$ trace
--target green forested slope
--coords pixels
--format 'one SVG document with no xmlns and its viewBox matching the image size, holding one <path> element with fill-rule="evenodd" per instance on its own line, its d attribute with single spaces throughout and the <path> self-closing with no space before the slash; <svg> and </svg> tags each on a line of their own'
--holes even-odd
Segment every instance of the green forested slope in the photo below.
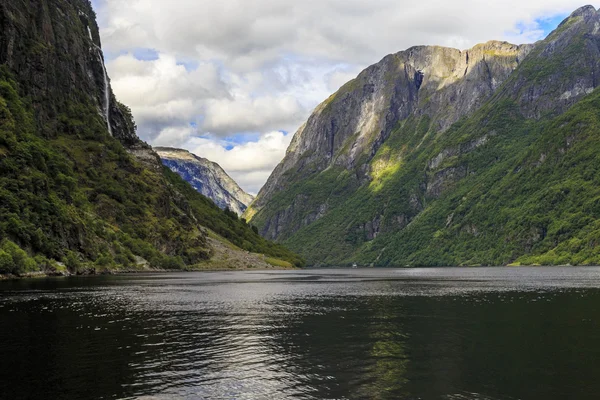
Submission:
<svg viewBox="0 0 600 400">
<path fill-rule="evenodd" d="M 245 219 L 241 218 L 234 212 L 228 209 L 223 211 L 211 200 L 200 194 L 187 182 L 183 180 L 180 176 L 165 166 L 162 171 L 164 175 L 175 190 L 187 199 L 190 209 L 198 219 L 202 226 L 210 229 L 236 246 L 244 250 L 281 259 L 299 267 L 304 265 L 304 260 L 299 256 L 280 244 L 269 241 L 260 236 L 256 227 L 248 224 Z"/>
<path fill-rule="evenodd" d="M 301 230 L 288 243 L 292 248 L 305 249 L 318 260 L 331 263 L 357 261 L 365 264 L 390 265 L 500 265 L 517 261 L 527 264 L 600 264 L 600 93 L 594 92 L 562 116 L 538 121 L 527 121 L 519 115 L 514 104 L 504 102 L 482 110 L 469 120 L 454 126 L 446 135 L 444 141 L 425 153 L 410 156 L 403 160 L 401 167 L 392 167 L 367 186 L 361 187 L 325 218 Z M 416 195 L 423 174 L 435 174 L 425 171 L 427 162 L 446 147 L 460 148 L 492 132 L 487 143 L 470 152 L 448 158 L 438 167 L 442 170 L 464 170 L 458 183 L 448 179 L 444 193 L 438 198 Z M 380 211 L 381 203 L 386 205 L 382 220 L 394 218 L 403 229 L 382 233 L 370 241 L 362 229 L 348 229 L 348 221 L 367 218 Z M 397 130 L 391 139 L 401 146 L 411 139 L 403 135 L 407 130 Z M 375 162 L 385 156 L 402 157 L 388 148 L 382 149 Z M 322 245 L 313 240 L 315 236 L 333 239 Z M 338 177 L 338 188 L 344 180 L 342 172 Z M 343 241 L 335 240 L 342 233 Z"/>
<path fill-rule="evenodd" d="M 71 271 L 80 268 L 87 260 L 101 266 L 118 265 L 129 268 L 135 261 L 134 255 L 142 256 L 156 266 L 180 266 L 207 258 L 211 255 L 203 235 L 177 210 L 167 186 L 159 183 L 164 177 L 139 165 L 126 151 L 119 141 L 109 136 L 94 110 L 80 105 L 71 114 L 68 110 L 61 118 L 61 128 L 50 138 L 39 137 L 36 130 L 35 120 L 31 107 L 19 95 L 19 86 L 5 66 L 0 77 L 0 234 L 5 243 L 10 240 L 38 257 L 39 263 L 46 263 L 45 258 L 65 262 Z M 22 269 L 16 263 L 13 268 Z"/>
</svg>

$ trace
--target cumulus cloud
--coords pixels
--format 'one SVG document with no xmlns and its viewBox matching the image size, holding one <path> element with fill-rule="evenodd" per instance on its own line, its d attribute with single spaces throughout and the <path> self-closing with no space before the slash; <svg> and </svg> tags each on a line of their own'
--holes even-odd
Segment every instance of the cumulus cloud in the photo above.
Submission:
<svg viewBox="0 0 600 400">
<path fill-rule="evenodd" d="M 139 135 L 153 145 L 169 145 L 198 151 L 202 156 L 224 163 L 223 167 L 241 180 L 244 188 L 255 193 L 282 156 L 289 138 L 277 131 L 294 132 L 314 107 L 367 66 L 378 61 L 386 55 L 419 44 L 439 44 L 463 49 L 491 39 L 502 39 L 517 43 L 532 42 L 542 38 L 557 17 L 562 17 L 581 5 L 579 0 L 456 0 L 452 1 L 424 0 L 417 2 L 405 0 L 221 0 L 217 1 L 199 0 L 96 0 L 104 49 L 116 56 L 107 63 L 114 92 L 120 100 L 131 107 L 139 127 Z M 251 142 L 228 139 L 245 137 L 251 132 L 260 140 Z M 151 58 L 136 56 L 142 49 L 152 49 Z M 243 169 L 233 159 L 243 159 L 246 163 Z M 268 166 L 255 164 L 263 158 Z"/>
<path fill-rule="evenodd" d="M 113 89 L 119 99 L 131 107 L 138 124 L 140 136 L 154 145 L 169 143 L 174 146 L 182 145 L 187 138 L 181 132 L 186 132 L 190 135 L 208 133 L 218 137 L 226 137 L 245 132 L 267 132 L 273 130 L 293 131 L 301 124 L 320 97 L 327 94 L 317 85 L 310 86 L 310 82 L 318 77 L 310 75 L 306 67 L 275 65 L 270 68 L 242 74 L 233 73 L 225 70 L 213 62 L 204 62 L 189 68 L 172 55 L 160 52 L 157 59 L 139 60 L 130 53 L 120 55 L 107 63 Z M 192 130 L 190 124 L 198 128 Z"/>
<path fill-rule="evenodd" d="M 223 99 L 213 100 L 207 103 L 206 112 L 206 117 L 203 127 L 211 133 L 219 133 L 261 131 L 265 129 L 290 128 L 289 122 L 299 123 L 304 115 L 304 111 L 294 97 L 284 95 L 279 97 L 265 96 L 253 99 L 247 96 L 237 96 L 231 99 Z"/>
<path fill-rule="evenodd" d="M 276 60 L 283 52 L 312 57 L 317 56 L 344 62 L 371 63 L 386 54 L 417 44 L 452 45 L 456 43 L 470 45 L 493 38 L 502 39 L 506 32 L 519 23 L 533 24 L 536 19 L 569 12 L 582 5 L 580 0 L 495 0 L 491 1 L 463 0 L 448 1 L 422 0 L 418 2 L 404 0 L 305 0 L 301 2 L 290 0 L 225 0 L 216 1 L 170 0 L 167 12 L 164 0 L 105 0 L 103 4 L 109 16 L 103 38 L 111 49 L 125 50 L 135 47 L 148 47 L 148 42 L 158 49 L 168 49 L 178 54 L 196 58 L 225 60 L 232 67 L 249 70 L 255 69 L 263 63 Z"/>
<path fill-rule="evenodd" d="M 203 63 L 198 65 L 196 69 L 190 71 L 173 56 L 161 52 L 156 60 L 139 60 L 130 54 L 121 55 L 107 63 L 107 68 L 111 77 L 111 84 L 113 89 L 120 101 L 130 106 L 138 123 L 140 136 L 153 143 L 156 139 L 176 130 L 171 129 L 182 125 L 197 124 L 202 121 L 205 102 L 226 98 L 230 96 L 227 86 L 223 80 L 217 66 L 211 63 Z"/>
<path fill-rule="evenodd" d="M 173 147 L 177 148 L 182 146 L 181 145 L 189 141 L 195 132 L 194 127 L 190 126 L 170 126 L 164 128 L 159 132 L 157 137 L 152 141 L 153 146 L 158 146 Z"/>
</svg>

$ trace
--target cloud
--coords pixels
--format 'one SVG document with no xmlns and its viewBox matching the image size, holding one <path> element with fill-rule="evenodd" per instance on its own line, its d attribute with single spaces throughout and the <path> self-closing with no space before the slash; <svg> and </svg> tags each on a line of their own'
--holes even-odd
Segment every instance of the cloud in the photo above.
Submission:
<svg viewBox="0 0 600 400">
<path fill-rule="evenodd" d="M 115 56 L 107 64 L 114 92 L 120 100 L 131 107 L 139 127 L 139 135 L 149 143 L 197 149 L 207 158 L 225 162 L 224 168 L 240 179 L 248 190 L 256 191 L 285 152 L 282 148 L 272 151 L 266 146 L 279 136 L 285 143 L 290 137 L 274 133 L 280 130 L 294 132 L 316 105 L 365 68 L 389 54 L 420 44 L 436 44 L 464 49 L 491 39 L 502 39 L 517 43 L 532 42 L 542 38 L 563 17 L 581 5 L 578 0 L 456 0 L 452 1 L 424 0 L 417 2 L 405 0 L 221 0 L 217 1 L 199 0 L 96 0 L 104 50 Z M 245 157 L 248 165 L 242 172 L 231 157 Z M 256 159 L 265 158 L 269 167 L 256 165 Z M 260 138 L 256 143 L 239 140 L 252 136 Z M 224 145 L 234 149 L 225 150 Z"/>
<path fill-rule="evenodd" d="M 180 147 L 184 143 L 188 142 L 192 136 L 196 131 L 193 126 L 171 126 L 162 129 L 158 134 L 158 135 L 152 142 L 153 146 Z"/>
<path fill-rule="evenodd" d="M 202 63 L 194 70 L 190 71 L 173 56 L 165 53 L 159 53 L 156 60 L 140 60 L 129 54 L 122 55 L 107 63 L 107 69 L 111 78 L 111 85 L 119 100 L 131 107 L 139 127 L 139 134 L 146 140 L 153 142 L 156 138 L 169 132 L 168 128 L 202 122 L 203 114 L 203 108 L 206 101 L 216 99 L 227 98 L 229 94 L 227 86 L 223 80 L 217 67 L 211 63 Z"/>
<path fill-rule="evenodd" d="M 293 97 L 285 95 L 280 97 L 266 96 L 253 99 L 247 96 L 237 96 L 233 98 L 212 100 L 207 103 L 206 110 L 206 117 L 203 126 L 208 132 L 219 134 L 221 133 L 259 131 L 269 129 L 285 128 L 290 129 L 295 125 L 300 124 L 304 116 L 305 111 Z"/>
<path fill-rule="evenodd" d="M 130 106 L 138 124 L 140 137 L 156 145 L 182 145 L 187 138 L 183 134 L 209 133 L 219 137 L 226 137 L 244 132 L 266 132 L 279 129 L 289 131 L 294 130 L 300 125 L 316 102 L 313 98 L 301 104 L 302 96 L 293 92 L 295 85 L 309 80 L 299 68 L 285 68 L 278 65 L 266 70 L 239 74 L 223 71 L 215 62 L 199 62 L 191 69 L 172 55 L 159 52 L 156 59 L 141 60 L 126 52 L 107 63 L 113 89 L 120 101 Z M 190 129 L 190 123 L 199 129 Z"/>
<path fill-rule="evenodd" d="M 103 11 L 109 15 L 103 37 L 106 46 L 116 50 L 127 50 L 133 47 L 152 47 L 193 58 L 222 60 L 235 70 L 253 70 L 288 53 L 308 57 L 318 57 L 340 62 L 371 63 L 388 53 L 397 51 L 416 44 L 437 44 L 442 45 L 465 44 L 470 46 L 480 41 L 503 38 L 506 31 L 520 23 L 534 24 L 536 19 L 569 12 L 582 5 L 579 0 L 495 0 L 490 1 L 466 0 L 445 1 L 433 0 L 412 1 L 402 0 L 306 0 L 301 2 L 290 0 L 224 0 L 217 1 L 175 0 L 170 1 L 167 12 L 164 0 L 104 0 Z"/>
</svg>

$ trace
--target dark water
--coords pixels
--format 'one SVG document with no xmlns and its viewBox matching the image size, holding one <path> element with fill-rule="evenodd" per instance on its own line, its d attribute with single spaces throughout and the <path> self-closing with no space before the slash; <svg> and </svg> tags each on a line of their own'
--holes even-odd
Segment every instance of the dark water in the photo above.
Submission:
<svg viewBox="0 0 600 400">
<path fill-rule="evenodd" d="M 286 399 L 597 399 L 600 395 L 600 268 L 499 269 L 325 270 L 290 272 L 191 273 L 0 282 L 0 397 L 4 399 L 97 399 L 128 398 L 157 399 Z"/>
</svg>

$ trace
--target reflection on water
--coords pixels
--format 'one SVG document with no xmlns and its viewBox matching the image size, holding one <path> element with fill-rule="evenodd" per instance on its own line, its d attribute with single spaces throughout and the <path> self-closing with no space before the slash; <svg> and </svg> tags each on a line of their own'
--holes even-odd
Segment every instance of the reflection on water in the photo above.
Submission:
<svg viewBox="0 0 600 400">
<path fill-rule="evenodd" d="M 0 282 L 0 398 L 15 399 L 143 398 L 306 399 L 533 399 L 596 398 L 600 388 L 597 377 L 600 370 L 600 268 L 591 268 L 355 270 L 167 274 Z"/>
</svg>

